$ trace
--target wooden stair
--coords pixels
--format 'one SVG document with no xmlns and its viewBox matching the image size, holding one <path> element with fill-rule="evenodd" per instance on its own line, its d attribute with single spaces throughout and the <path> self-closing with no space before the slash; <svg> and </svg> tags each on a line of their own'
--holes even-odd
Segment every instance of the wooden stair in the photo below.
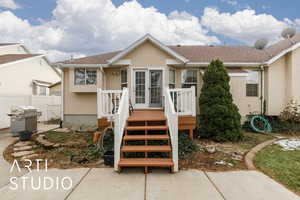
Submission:
<svg viewBox="0 0 300 200">
<path fill-rule="evenodd" d="M 170 168 L 172 171 L 174 164 L 172 158 L 172 150 L 170 141 L 169 130 L 163 111 L 157 112 L 153 115 L 142 115 L 142 111 L 134 111 L 132 116 L 129 117 L 127 121 L 127 126 L 125 127 L 123 139 L 122 138 L 121 156 L 120 160 L 118 164 L 119 172 L 125 167 L 144 167 L 146 173 L 148 173 L 148 167 L 163 167 Z"/>
</svg>

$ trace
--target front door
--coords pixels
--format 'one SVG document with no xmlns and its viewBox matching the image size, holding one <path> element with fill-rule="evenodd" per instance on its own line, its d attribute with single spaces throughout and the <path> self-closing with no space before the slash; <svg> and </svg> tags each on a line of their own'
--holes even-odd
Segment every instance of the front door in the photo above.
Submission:
<svg viewBox="0 0 300 200">
<path fill-rule="evenodd" d="M 151 108 L 162 107 L 162 74 L 163 74 L 162 70 L 155 70 L 137 69 L 132 72 L 134 72 L 133 89 L 134 108 L 141 109 L 145 109 L 151 107 Z"/>
<path fill-rule="evenodd" d="M 134 96 L 135 108 L 146 108 L 148 104 L 147 99 L 147 78 L 147 70 L 134 70 Z"/>
<path fill-rule="evenodd" d="M 149 73 L 149 107 L 162 107 L 162 71 L 160 70 L 150 70 Z"/>
</svg>

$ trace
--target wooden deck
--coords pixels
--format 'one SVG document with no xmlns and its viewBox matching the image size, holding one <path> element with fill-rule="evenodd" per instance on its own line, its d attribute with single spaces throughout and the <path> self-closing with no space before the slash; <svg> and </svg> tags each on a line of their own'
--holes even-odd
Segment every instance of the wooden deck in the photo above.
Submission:
<svg viewBox="0 0 300 200">
<path fill-rule="evenodd" d="M 154 110 L 156 109 L 150 110 L 151 109 L 147 110 L 134 110 L 134 111 L 127 121 L 130 122 L 146 122 L 165 121 L 166 119 L 165 115 L 163 110 Z M 196 128 L 196 117 L 194 116 L 189 115 L 185 115 L 183 116 L 179 116 L 178 121 L 178 130 L 183 131 L 189 131 L 189 136 L 192 140 L 194 138 L 193 133 L 193 132 Z M 105 117 L 100 119 L 98 119 L 98 126 L 100 131 L 104 129 L 106 127 L 110 125 L 109 121 L 108 123 Z M 142 126 L 144 127 L 128 127 L 126 128 L 133 129 L 142 129 L 144 130 L 145 128 L 159 130 L 163 130 L 167 129 L 167 126 L 157 126 L 153 127 L 149 126 L 150 127 L 146 127 Z"/>
</svg>

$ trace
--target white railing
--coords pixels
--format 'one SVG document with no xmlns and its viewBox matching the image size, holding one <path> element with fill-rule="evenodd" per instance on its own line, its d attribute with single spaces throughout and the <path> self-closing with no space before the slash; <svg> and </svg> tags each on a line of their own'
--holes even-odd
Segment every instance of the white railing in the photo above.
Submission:
<svg viewBox="0 0 300 200">
<path fill-rule="evenodd" d="M 172 152 L 172 157 L 174 165 L 174 172 L 177 172 L 178 170 L 178 115 L 176 111 L 175 110 L 173 102 L 171 98 L 170 91 L 171 90 L 167 87 L 165 90 L 165 116 L 166 116 L 169 128 L 169 133 L 171 138 Z"/>
<path fill-rule="evenodd" d="M 175 111 L 180 115 L 189 115 L 196 116 L 196 104 L 195 87 L 193 86 L 190 88 L 181 88 L 169 89 L 169 91 L 172 101 L 174 105 Z"/>
<path fill-rule="evenodd" d="M 126 88 L 124 88 L 122 92 L 122 94 L 118 109 L 117 113 L 114 116 L 114 162 L 114 166 L 115 170 L 118 170 L 118 165 L 120 158 L 120 150 L 125 127 L 126 125 L 126 121 L 129 116 L 129 98 L 128 89 Z"/>
<path fill-rule="evenodd" d="M 121 98 L 123 90 L 105 90 L 99 89 L 97 92 L 97 112 L 98 118 L 106 117 L 109 118 L 113 117 L 118 111 Z"/>
</svg>

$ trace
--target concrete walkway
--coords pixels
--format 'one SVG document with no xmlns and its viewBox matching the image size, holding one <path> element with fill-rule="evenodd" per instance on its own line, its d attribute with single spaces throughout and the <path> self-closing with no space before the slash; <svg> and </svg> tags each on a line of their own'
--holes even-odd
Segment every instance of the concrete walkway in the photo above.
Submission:
<svg viewBox="0 0 300 200">
<path fill-rule="evenodd" d="M 24 170 L 17 172 L 9 173 L 10 165 L 4 161 L 2 154 L 0 156 L 0 199 L 11 200 L 27 199 L 34 200 L 46 199 L 69 200 L 94 200 L 92 199 L 114 200 L 180 200 L 184 199 L 189 200 L 250 200 L 300 200 L 300 198 L 290 191 L 281 185 L 260 172 L 256 171 L 214 172 L 205 172 L 197 170 L 180 171 L 179 173 L 171 174 L 166 170 L 156 170 L 149 174 L 145 175 L 142 170 L 125 170 L 120 174 L 116 173 L 110 168 L 100 168 L 90 169 L 86 168 L 61 170 L 63 169 L 56 169 L 28 172 Z M 0 151 L 2 152 L 14 139 L 7 134 L 0 134 Z M 9 179 L 12 177 L 16 177 L 11 183 Z"/>
</svg>

